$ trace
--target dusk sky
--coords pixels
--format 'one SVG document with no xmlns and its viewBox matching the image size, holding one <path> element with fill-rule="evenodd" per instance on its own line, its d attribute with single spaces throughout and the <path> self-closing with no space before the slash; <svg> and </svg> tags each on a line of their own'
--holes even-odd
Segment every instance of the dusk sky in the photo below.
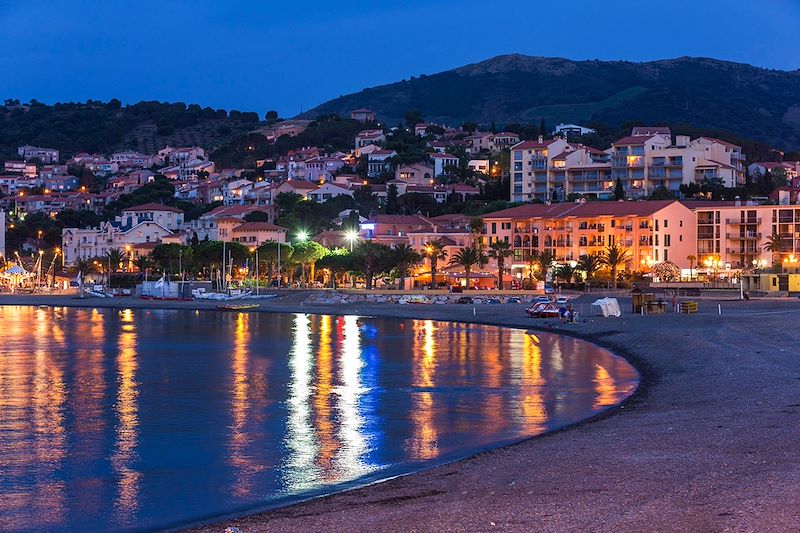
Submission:
<svg viewBox="0 0 800 533">
<path fill-rule="evenodd" d="M 3 72 L 0 98 L 36 99 L 47 102 L 118 98 L 126 103 L 147 100 L 174 101 L 264 113 L 271 108 L 288 117 L 339 95 L 425 73 L 430 74 L 508 53 L 587 59 L 646 61 L 687 55 L 712 57 L 784 70 L 800 69 L 800 3 L 796 0 L 721 0 L 653 2 L 632 1 L 547 3 L 513 0 L 502 2 L 416 0 L 373 3 L 349 1 L 262 2 L 226 1 L 45 1 L 1 0 L 0 5 L 0 68 Z"/>
</svg>

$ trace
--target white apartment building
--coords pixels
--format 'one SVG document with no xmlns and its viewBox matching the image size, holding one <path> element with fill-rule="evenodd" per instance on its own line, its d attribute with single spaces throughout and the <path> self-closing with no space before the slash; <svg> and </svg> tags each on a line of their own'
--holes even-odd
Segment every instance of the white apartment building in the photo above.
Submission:
<svg viewBox="0 0 800 533">
<path fill-rule="evenodd" d="M 37 158 L 43 163 L 50 164 L 58 163 L 59 159 L 59 150 L 48 148 L 42 148 L 29 145 L 18 147 L 18 154 L 26 161 Z"/>
<path fill-rule="evenodd" d="M 568 143 L 562 139 L 526 141 L 511 147 L 511 196 L 514 201 L 562 201 L 571 193 L 609 199 L 613 195 L 617 180 L 621 182 L 627 198 L 641 198 L 662 187 L 677 195 L 682 184 L 701 183 L 705 180 L 720 180 L 725 187 L 743 186 L 745 177 L 745 158 L 739 146 L 715 138 L 703 137 L 692 140 L 687 136 L 677 135 L 674 144 L 667 128 L 633 128 L 635 134 L 616 140 L 608 151 L 604 151 Z"/>
<path fill-rule="evenodd" d="M 513 201 L 518 202 L 537 200 L 547 201 L 560 189 L 563 195 L 565 184 L 556 180 L 557 173 L 553 164 L 554 158 L 566 151 L 571 146 L 564 140 L 559 138 L 550 140 L 544 140 L 540 137 L 538 141 L 524 141 L 510 147 L 511 175 L 511 197 Z"/>
<path fill-rule="evenodd" d="M 62 233 L 62 246 L 65 264 L 72 264 L 79 259 L 90 259 L 103 256 L 113 249 L 125 251 L 136 245 L 148 243 L 159 243 L 165 237 L 171 235 L 183 225 L 183 212 L 178 209 L 158 204 L 144 204 L 123 210 L 121 215 L 113 221 L 101 223 L 98 228 L 63 228 Z"/>
</svg>

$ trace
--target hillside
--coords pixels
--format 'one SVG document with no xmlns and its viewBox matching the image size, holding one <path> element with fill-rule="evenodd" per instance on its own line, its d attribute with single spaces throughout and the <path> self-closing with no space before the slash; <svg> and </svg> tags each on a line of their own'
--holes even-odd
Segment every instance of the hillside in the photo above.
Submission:
<svg viewBox="0 0 800 533">
<path fill-rule="evenodd" d="M 180 103 L 143 102 L 123 106 L 116 99 L 109 102 L 90 101 L 85 103 L 61 103 L 50 106 L 33 101 L 29 105 L 10 100 L 0 107 L 0 161 L 17 157 L 16 147 L 26 144 L 60 149 L 64 159 L 77 152 L 96 152 L 107 153 L 120 149 L 130 148 L 146 153 L 153 153 L 168 144 L 175 146 L 197 145 L 211 150 L 259 126 L 257 113 L 229 112 Z"/>
<path fill-rule="evenodd" d="M 779 71 L 705 58 L 682 58 L 644 63 L 592 61 L 573 61 L 565 59 L 507 55 L 433 75 L 425 75 L 339 97 L 304 113 L 303 118 L 312 118 L 322 114 L 335 113 L 345 116 L 353 109 L 366 107 L 374 110 L 382 121 L 392 124 L 400 122 L 408 110 L 418 110 L 427 121 L 455 125 L 468 121 L 506 123 L 531 123 L 544 119 L 549 126 L 558 122 L 597 123 L 617 127 L 627 122 L 659 124 L 688 124 L 700 128 L 725 131 L 766 142 L 778 147 L 796 150 L 800 145 L 800 71 Z"/>
</svg>

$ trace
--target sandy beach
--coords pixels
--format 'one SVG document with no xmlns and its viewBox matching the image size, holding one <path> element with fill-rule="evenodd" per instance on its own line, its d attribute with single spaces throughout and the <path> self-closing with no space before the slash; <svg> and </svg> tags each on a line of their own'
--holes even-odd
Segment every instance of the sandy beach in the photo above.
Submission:
<svg viewBox="0 0 800 533">
<path fill-rule="evenodd" d="M 632 361 L 643 375 L 639 391 L 619 408 L 588 422 L 448 465 L 285 508 L 195 529 L 218 532 L 231 525 L 245 532 L 272 531 L 796 531 L 800 522 L 800 424 L 800 356 L 797 320 L 800 304 L 797 300 L 703 301 L 698 315 L 630 316 L 608 318 L 584 316 L 587 322 L 559 325 L 556 321 L 525 318 L 522 305 L 487 305 L 473 306 L 455 305 L 392 305 L 304 306 L 302 293 L 290 293 L 261 304 L 261 311 L 295 311 L 460 320 L 561 332 L 591 340 Z M 159 302 L 125 299 L 75 299 L 67 297 L 1 296 L 0 304 L 126 307 L 215 308 L 209 302 Z M 584 309 L 595 298 L 583 297 Z"/>
</svg>

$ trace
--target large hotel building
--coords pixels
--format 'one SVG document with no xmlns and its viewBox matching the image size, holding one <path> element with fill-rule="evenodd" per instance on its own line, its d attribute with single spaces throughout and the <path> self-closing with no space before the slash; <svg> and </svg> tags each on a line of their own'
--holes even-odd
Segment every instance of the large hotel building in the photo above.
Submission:
<svg viewBox="0 0 800 533">
<path fill-rule="evenodd" d="M 627 198 L 641 198 L 662 187 L 673 193 L 678 193 L 681 184 L 701 183 L 706 179 L 719 179 L 727 188 L 743 184 L 745 180 L 745 158 L 740 147 L 715 138 L 703 137 L 692 140 L 687 136 L 677 135 L 674 142 L 669 128 L 639 128 L 632 129 L 631 135 L 617 140 L 605 151 L 594 149 L 559 138 L 548 140 L 524 141 L 510 147 L 511 199 L 516 202 L 533 201 L 562 201 L 571 193 L 606 199 L 613 198 L 616 183 L 619 178 Z"/>
</svg>

